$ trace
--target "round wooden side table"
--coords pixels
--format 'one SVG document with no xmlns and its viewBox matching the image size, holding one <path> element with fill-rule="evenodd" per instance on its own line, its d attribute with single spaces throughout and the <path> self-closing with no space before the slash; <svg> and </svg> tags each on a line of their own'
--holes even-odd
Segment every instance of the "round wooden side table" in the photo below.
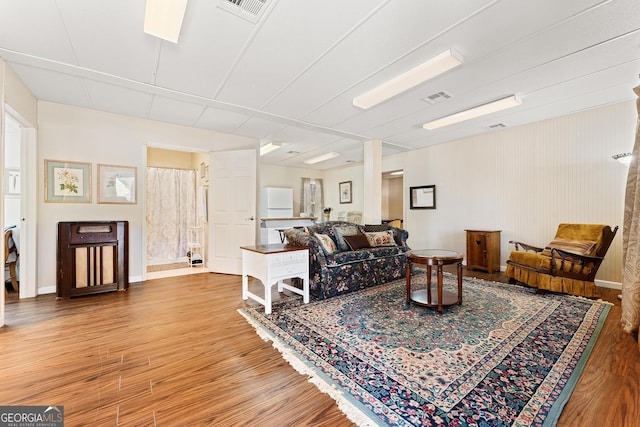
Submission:
<svg viewBox="0 0 640 427">
<path fill-rule="evenodd" d="M 407 304 L 414 303 L 422 306 L 431 307 L 437 307 L 439 313 L 443 313 L 443 307 L 462 303 L 462 266 L 463 256 L 455 251 L 438 249 L 424 249 L 420 250 L 412 250 L 407 253 L 406 274 L 406 297 Z M 411 268 L 412 264 L 421 264 L 426 265 L 427 271 L 427 282 L 426 289 L 421 289 L 411 292 Z M 457 264 L 457 275 L 458 289 L 457 296 L 451 292 L 443 290 L 443 275 L 442 266 L 453 264 Z M 432 265 L 437 267 L 437 291 L 433 295 L 431 284 Z"/>
</svg>

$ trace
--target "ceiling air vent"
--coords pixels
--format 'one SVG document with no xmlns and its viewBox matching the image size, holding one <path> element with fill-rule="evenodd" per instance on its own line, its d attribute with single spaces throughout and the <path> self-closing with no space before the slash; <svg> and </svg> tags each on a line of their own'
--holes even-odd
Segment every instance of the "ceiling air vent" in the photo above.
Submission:
<svg viewBox="0 0 640 427">
<path fill-rule="evenodd" d="M 495 124 L 488 126 L 488 129 L 493 129 L 506 128 L 507 126 L 503 123 L 499 123 Z"/>
<path fill-rule="evenodd" d="M 265 8 L 266 0 L 220 0 L 218 5 L 222 8 L 236 15 L 255 23 L 258 19 Z"/>
<path fill-rule="evenodd" d="M 430 104 L 435 104 L 444 100 L 452 98 L 452 95 L 449 93 L 444 91 L 440 91 L 436 93 L 435 93 L 424 98 L 424 101 Z"/>
</svg>

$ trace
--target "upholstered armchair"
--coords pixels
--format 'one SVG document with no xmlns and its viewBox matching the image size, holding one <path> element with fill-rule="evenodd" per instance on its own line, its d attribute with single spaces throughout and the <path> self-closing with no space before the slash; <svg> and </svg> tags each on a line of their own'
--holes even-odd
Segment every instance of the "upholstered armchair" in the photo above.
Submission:
<svg viewBox="0 0 640 427">
<path fill-rule="evenodd" d="M 548 291 L 563 293 L 587 297 L 598 297 L 599 293 L 594 282 L 596 274 L 617 231 L 617 226 L 612 230 L 610 226 L 595 224 L 560 224 L 553 240 L 544 248 L 534 246 L 521 242 L 509 241 L 515 245 L 515 251 L 511 252 L 505 273 L 511 283 L 521 283 L 536 288 L 541 292 Z"/>
</svg>

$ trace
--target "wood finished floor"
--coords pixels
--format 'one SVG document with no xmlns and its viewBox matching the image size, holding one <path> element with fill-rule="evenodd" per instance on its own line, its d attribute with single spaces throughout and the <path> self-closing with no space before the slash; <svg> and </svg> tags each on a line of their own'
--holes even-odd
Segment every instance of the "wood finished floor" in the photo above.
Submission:
<svg viewBox="0 0 640 427">
<path fill-rule="evenodd" d="M 21 301 L 10 298 L 6 308 L 6 326 L 0 329 L 0 405 L 64 405 L 66 426 L 343 426 L 352 425 L 327 395 L 320 392 L 284 360 L 270 342 L 264 342 L 236 310 L 243 306 L 240 277 L 203 273 L 183 277 L 160 279 L 132 285 L 129 291 L 57 301 L 52 294 Z M 620 308 L 617 292 L 603 289 L 603 298 L 615 303 L 582 376 L 562 414 L 557 426 L 640 426 L 640 357 L 636 340 L 619 328 Z M 471 276 L 503 281 L 503 276 L 470 271 Z"/>
</svg>

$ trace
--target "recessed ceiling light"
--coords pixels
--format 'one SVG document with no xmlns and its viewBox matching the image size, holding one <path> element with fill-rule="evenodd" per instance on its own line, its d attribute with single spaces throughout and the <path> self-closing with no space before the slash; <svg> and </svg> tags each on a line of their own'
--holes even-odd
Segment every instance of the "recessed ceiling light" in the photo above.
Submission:
<svg viewBox="0 0 640 427">
<path fill-rule="evenodd" d="M 460 112 L 423 124 L 423 128 L 431 130 L 457 123 L 506 109 L 521 105 L 520 100 L 514 95 Z"/>
<path fill-rule="evenodd" d="M 270 142 L 260 147 L 260 156 L 262 156 L 274 151 L 277 150 L 283 146 L 281 145 L 283 144 Z"/>
<path fill-rule="evenodd" d="M 339 154 L 341 153 L 334 152 L 330 152 L 325 154 L 314 157 L 303 162 L 306 164 L 313 164 L 331 159 L 335 158 L 341 155 Z"/>
<path fill-rule="evenodd" d="M 463 59 L 461 55 L 450 49 L 394 78 L 388 81 L 366 93 L 353 99 L 353 105 L 365 109 L 370 108 L 386 100 L 410 89 L 453 68 L 458 66 L 463 63 Z"/>
<path fill-rule="evenodd" d="M 188 0 L 146 0 L 144 27 L 144 32 L 153 36 L 175 43 L 177 43 L 184 17 Z"/>
</svg>

